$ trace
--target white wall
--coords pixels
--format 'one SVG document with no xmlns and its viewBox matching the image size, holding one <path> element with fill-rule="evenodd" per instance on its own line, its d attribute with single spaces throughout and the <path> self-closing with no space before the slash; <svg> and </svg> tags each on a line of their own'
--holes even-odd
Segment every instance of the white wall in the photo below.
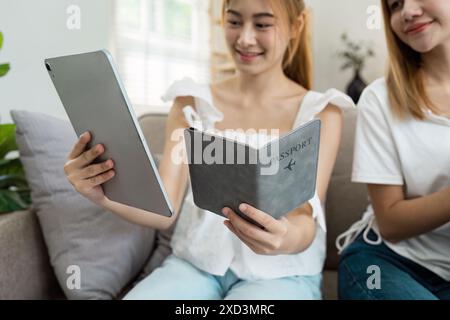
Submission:
<svg viewBox="0 0 450 320">
<path fill-rule="evenodd" d="M 62 105 L 44 67 L 43 58 L 106 48 L 110 48 L 110 24 L 112 5 L 112 0 L 0 0 L 0 30 L 4 35 L 4 44 L 0 52 L 0 63 L 7 62 L 11 64 L 11 69 L 5 77 L 0 78 L 0 121 L 4 123 L 11 122 L 9 111 L 13 109 L 21 109 L 42 112 L 63 118 L 67 117 Z M 66 11 L 70 5 L 78 5 L 81 11 L 81 30 L 69 30 L 66 25 L 67 20 L 70 16 Z"/>
<path fill-rule="evenodd" d="M 43 58 L 103 48 L 111 49 L 111 26 L 113 0 L 0 0 L 0 31 L 4 32 L 5 40 L 4 46 L 0 53 L 0 62 L 9 62 L 12 70 L 4 77 L 0 79 L 0 122 L 10 122 L 9 109 L 22 109 L 43 112 L 59 117 L 67 117 L 43 65 Z M 366 25 L 368 17 L 367 8 L 371 5 L 380 5 L 380 0 L 305 0 L 313 12 L 313 34 L 315 69 L 315 89 L 321 91 L 333 87 L 344 91 L 347 84 L 352 78 L 351 70 L 340 71 L 341 63 L 334 54 L 342 47 L 340 36 L 345 30 L 353 40 L 363 39 L 374 44 L 376 57 L 369 60 L 362 74 L 366 81 L 370 82 L 383 75 L 385 69 L 386 53 L 383 30 L 369 30 Z M 68 5 L 77 4 L 81 10 L 81 30 L 69 30 L 66 26 L 66 21 L 69 16 L 66 12 Z"/>
<path fill-rule="evenodd" d="M 362 77 L 369 83 L 378 78 L 384 75 L 386 63 L 386 50 L 383 26 L 381 22 L 381 29 L 377 30 L 369 30 L 367 27 L 367 21 L 369 17 L 367 10 L 369 6 L 376 5 L 380 8 L 381 0 L 306 0 L 307 5 L 312 9 L 313 15 L 313 41 L 315 68 L 315 89 L 321 91 L 334 87 L 340 90 L 344 91 L 348 82 L 353 78 L 353 72 L 349 69 L 342 71 L 339 69 L 343 62 L 334 55 L 337 51 L 343 48 L 341 40 L 341 34 L 346 31 L 351 39 L 356 41 L 363 40 L 372 43 L 376 56 L 367 60 L 366 66 L 362 73 Z"/>
</svg>

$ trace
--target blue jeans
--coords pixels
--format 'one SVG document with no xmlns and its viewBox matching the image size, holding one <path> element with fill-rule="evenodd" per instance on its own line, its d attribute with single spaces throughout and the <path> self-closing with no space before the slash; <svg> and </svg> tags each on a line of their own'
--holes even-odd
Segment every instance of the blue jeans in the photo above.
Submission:
<svg viewBox="0 0 450 320">
<path fill-rule="evenodd" d="M 363 239 L 361 234 L 357 239 L 343 251 L 340 261 L 338 271 L 338 294 L 340 299 L 351 299 L 364 300 L 368 299 L 389 300 L 450 300 L 450 282 L 443 279 L 431 271 L 404 257 L 399 255 L 393 251 L 383 243 L 376 245 L 367 244 Z M 375 266 L 379 267 L 380 281 L 378 286 L 374 288 L 374 278 L 368 279 L 376 273 L 368 267 Z M 372 230 L 369 234 L 370 239 L 377 236 Z"/>
<path fill-rule="evenodd" d="M 283 278 L 266 280 L 247 281 L 239 279 L 232 271 L 228 270 L 224 276 L 215 276 L 201 270 L 186 261 L 171 255 L 164 261 L 162 266 L 158 268 L 143 280 L 123 298 L 127 300 L 216 300 L 224 299 L 235 300 L 304 300 L 321 299 L 321 275 L 311 276 L 292 276 Z"/>
</svg>

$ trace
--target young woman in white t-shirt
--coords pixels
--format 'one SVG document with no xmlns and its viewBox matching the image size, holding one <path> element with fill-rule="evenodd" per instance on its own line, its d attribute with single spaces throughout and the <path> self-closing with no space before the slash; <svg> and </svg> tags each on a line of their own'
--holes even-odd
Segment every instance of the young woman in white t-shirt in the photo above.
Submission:
<svg viewBox="0 0 450 320">
<path fill-rule="evenodd" d="M 338 248 L 343 250 L 339 268 L 339 296 L 343 299 L 450 299 L 450 0 L 382 0 L 390 62 L 387 78 L 376 81 L 365 90 L 358 104 L 358 116 L 352 181 L 368 184 L 371 203 L 363 218 L 337 239 Z"/>
<path fill-rule="evenodd" d="M 112 161 L 91 165 L 92 160 L 103 152 L 104 147 L 100 145 L 85 151 L 86 145 L 90 139 L 89 133 L 84 134 L 74 147 L 65 166 L 66 175 L 78 191 L 90 200 L 132 222 L 159 229 L 165 229 L 172 225 L 179 215 L 171 244 L 174 252 L 160 266 L 126 295 L 127 299 L 320 299 L 321 273 L 325 256 L 325 226 L 322 206 L 339 145 L 342 123 L 341 107 L 353 107 L 348 97 L 332 89 L 323 94 L 311 91 L 311 59 L 307 15 L 304 2 L 300 0 L 226 0 L 223 5 L 224 31 L 229 50 L 239 72 L 230 79 L 210 86 L 198 84 L 188 79 L 175 83 L 163 98 L 175 101 L 168 117 L 165 148 L 159 169 L 164 186 L 175 209 L 175 217 L 167 218 L 118 203 L 106 198 L 100 185 L 114 176 Z M 200 123 L 203 130 L 214 130 L 218 133 L 240 132 L 278 129 L 282 135 L 315 117 L 320 118 L 322 122 L 316 196 L 279 220 L 246 204 L 240 206 L 241 211 L 262 225 L 264 230 L 250 224 L 226 207 L 223 212 L 227 219 L 194 206 L 190 189 L 182 207 L 182 202 L 188 182 L 188 165 L 173 160 L 174 151 L 182 141 L 172 139 L 173 133 Z M 242 141 L 265 143 L 270 137 L 261 133 L 253 140 L 244 134 L 235 134 L 235 138 Z"/>
</svg>

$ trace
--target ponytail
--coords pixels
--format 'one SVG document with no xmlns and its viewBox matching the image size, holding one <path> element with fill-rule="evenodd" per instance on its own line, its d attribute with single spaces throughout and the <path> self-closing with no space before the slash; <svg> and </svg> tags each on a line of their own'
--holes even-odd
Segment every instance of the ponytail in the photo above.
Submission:
<svg viewBox="0 0 450 320">
<path fill-rule="evenodd" d="M 311 45 L 310 20 L 310 13 L 306 8 L 305 11 L 303 28 L 298 36 L 292 39 L 285 54 L 283 61 L 283 69 L 286 76 L 306 89 L 311 91 L 313 84 L 313 66 Z M 295 20 L 299 17 L 296 15 Z"/>
</svg>

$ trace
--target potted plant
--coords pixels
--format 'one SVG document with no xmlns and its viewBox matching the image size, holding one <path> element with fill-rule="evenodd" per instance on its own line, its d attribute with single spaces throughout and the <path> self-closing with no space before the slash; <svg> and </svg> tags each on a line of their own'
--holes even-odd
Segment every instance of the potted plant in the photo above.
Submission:
<svg viewBox="0 0 450 320">
<path fill-rule="evenodd" d="M 341 39 L 344 44 L 344 49 L 338 52 L 338 56 L 344 61 L 341 67 L 341 71 L 352 67 L 354 73 L 353 78 L 347 86 L 346 91 L 349 96 L 357 103 L 359 99 L 362 92 L 367 85 L 361 77 L 361 72 L 365 65 L 367 59 L 374 56 L 374 52 L 370 46 L 361 42 L 356 43 L 349 39 L 348 35 L 346 33 L 342 33 Z"/>
<path fill-rule="evenodd" d="M 30 195 L 30 190 L 26 180 L 22 164 L 18 156 L 8 156 L 12 152 L 17 150 L 17 146 L 15 142 L 15 124 L 1 124 L 0 127 L 0 213 L 11 212 L 28 208 L 31 202 Z"/>
<path fill-rule="evenodd" d="M 10 67 L 11 66 L 7 63 L 3 64 L 0 64 L 0 77 L 4 76 L 9 71 Z M 3 42 L 3 34 L 0 30 L 0 49 L 2 48 Z"/>
<path fill-rule="evenodd" d="M 22 164 L 18 156 L 14 154 L 17 149 L 15 138 L 15 124 L 0 124 L 0 213 L 10 212 L 20 210 L 27 209 L 31 201 L 30 194 L 30 190 L 26 180 Z M 6 75 L 10 69 L 10 65 L 6 63 L 7 64 L 0 64 L 0 78 Z M 0 31 L 0 49 L 2 48 L 3 42 L 3 35 Z"/>
</svg>

